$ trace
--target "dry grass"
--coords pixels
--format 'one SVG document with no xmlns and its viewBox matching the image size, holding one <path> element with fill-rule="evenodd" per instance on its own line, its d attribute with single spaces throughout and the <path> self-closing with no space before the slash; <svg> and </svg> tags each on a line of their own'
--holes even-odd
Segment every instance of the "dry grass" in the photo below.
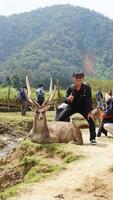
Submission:
<svg viewBox="0 0 113 200">
<path fill-rule="evenodd" d="M 79 188 L 76 188 L 73 193 L 75 192 L 75 193 L 77 192 L 80 198 L 80 200 L 85 199 L 83 200 L 87 199 L 89 200 L 89 196 L 91 200 L 112 200 L 113 192 L 113 176 L 109 176 L 111 175 L 107 173 L 109 172 L 105 172 L 101 177 L 101 179 L 99 175 L 99 177 L 90 177 L 90 176 L 85 178 L 83 185 Z"/>
</svg>

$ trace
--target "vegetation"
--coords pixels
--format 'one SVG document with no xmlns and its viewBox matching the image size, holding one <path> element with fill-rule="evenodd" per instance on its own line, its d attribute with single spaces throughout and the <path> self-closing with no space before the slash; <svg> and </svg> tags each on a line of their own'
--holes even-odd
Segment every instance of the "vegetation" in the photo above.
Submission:
<svg viewBox="0 0 113 200">
<path fill-rule="evenodd" d="M 69 150 L 69 144 L 66 145 L 62 144 L 40 144 L 32 143 L 32 142 L 28 140 L 24 140 L 18 148 L 13 150 L 12 154 L 11 154 L 5 159 L 1 159 L 0 162 L 0 186 L 1 184 L 0 193 L 0 197 L 1 199 L 5 199 L 17 193 L 21 187 L 20 183 L 27 183 L 36 182 L 53 174 L 59 171 L 60 170 L 65 169 L 66 165 L 66 163 L 69 163 L 73 161 L 78 160 L 82 157 Z M 9 176 L 10 173 L 10 178 Z"/>
<path fill-rule="evenodd" d="M 109 80 L 113 78 L 112 67 L 113 69 L 113 21 L 102 15 L 84 8 L 67 5 L 60 5 L 45 8 L 21 14 L 9 16 L 10 17 L 0 16 L 0 28 L 1 32 L 0 37 L 0 45 L 1 49 L 0 54 L 0 65 L 1 77 L 0 82 L 3 82 L 4 78 L 4 75 L 13 77 L 17 76 L 20 78 L 20 82 L 24 83 L 25 79 L 24 78 L 27 73 L 32 81 L 33 86 L 37 87 L 39 82 L 44 82 L 44 87 L 48 87 L 50 75 L 55 79 L 55 81 L 59 80 L 60 85 L 63 87 L 67 87 L 67 85 L 71 83 L 71 76 L 73 71 L 80 70 L 84 71 L 88 77 L 92 76 L 101 79 L 109 79 Z"/>
<path fill-rule="evenodd" d="M 113 81 L 111 80 L 106 80 L 92 79 L 88 78 L 84 81 L 88 82 L 92 89 L 92 92 L 93 102 L 95 102 L 95 98 L 96 90 L 97 92 L 98 88 L 102 88 L 101 89 L 103 93 L 104 96 L 106 92 L 110 89 L 112 89 L 113 85 Z M 8 95 L 9 87 L 11 85 L 6 84 L 6 82 L 2 82 L 4 83 L 0 85 L 0 103 L 7 103 L 8 99 Z M 66 94 L 66 90 L 62 89 L 62 88 L 57 80 L 56 84 L 57 82 L 57 90 L 55 98 L 58 101 L 64 101 L 65 96 Z M 10 99 L 9 97 L 10 103 L 17 104 L 16 99 L 16 97 L 18 93 L 18 89 L 13 87 L 14 86 L 11 86 L 10 91 Z M 35 88 L 30 89 L 32 90 L 32 96 L 35 100 L 36 96 L 36 93 Z M 48 91 L 46 91 L 45 96 L 46 99 L 48 96 Z M 19 86 L 21 86 L 20 84 Z"/>
</svg>

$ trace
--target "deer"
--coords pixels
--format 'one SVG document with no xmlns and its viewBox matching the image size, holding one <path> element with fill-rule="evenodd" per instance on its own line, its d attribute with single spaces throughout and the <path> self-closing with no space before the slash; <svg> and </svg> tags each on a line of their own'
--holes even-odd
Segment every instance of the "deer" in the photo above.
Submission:
<svg viewBox="0 0 113 200">
<path fill-rule="evenodd" d="M 26 76 L 27 95 L 27 101 L 28 101 L 30 105 L 32 110 L 35 111 L 34 116 L 32 129 L 31 130 L 29 136 L 30 137 L 32 142 L 41 143 L 68 143 L 68 142 L 76 144 L 81 145 L 83 144 L 83 140 L 81 131 L 80 130 L 74 123 L 75 122 L 65 122 L 61 121 L 47 122 L 46 113 L 46 112 L 50 107 L 52 105 L 52 101 L 56 91 L 56 85 L 53 90 L 51 87 L 52 85 L 51 81 L 50 84 L 50 92 L 48 97 L 46 101 L 45 100 L 41 106 L 35 101 L 35 100 L 31 98 L 31 93 L 30 84 L 28 78 L 28 76 Z"/>
</svg>

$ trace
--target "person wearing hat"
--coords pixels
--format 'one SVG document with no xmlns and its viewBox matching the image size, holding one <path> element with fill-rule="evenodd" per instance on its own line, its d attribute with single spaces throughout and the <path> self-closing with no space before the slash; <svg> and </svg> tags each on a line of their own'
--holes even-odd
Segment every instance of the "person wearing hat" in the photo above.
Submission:
<svg viewBox="0 0 113 200">
<path fill-rule="evenodd" d="M 40 107 L 43 103 L 45 99 L 45 97 L 44 99 L 45 93 L 43 88 L 43 84 L 41 82 L 38 86 L 38 88 L 36 90 L 36 101 L 39 103 Z"/>
<path fill-rule="evenodd" d="M 74 114 L 75 113 L 80 113 L 87 121 L 89 125 L 90 136 L 90 140 L 91 144 L 96 144 L 96 139 L 95 141 L 96 136 L 95 125 L 94 121 L 94 117 L 92 113 L 92 100 L 91 89 L 88 85 L 83 83 L 84 79 L 84 73 L 82 72 L 74 72 L 73 75 L 73 80 L 74 84 L 71 85 L 67 90 L 66 98 L 65 103 L 66 103 L 69 105 L 64 109 L 63 110 L 58 117 L 57 121 L 70 121 L 70 116 Z"/>
<path fill-rule="evenodd" d="M 16 99 L 17 102 L 21 103 L 21 115 L 26 115 L 27 105 L 27 86 L 25 85 L 21 88 L 20 88 L 17 96 Z"/>
</svg>

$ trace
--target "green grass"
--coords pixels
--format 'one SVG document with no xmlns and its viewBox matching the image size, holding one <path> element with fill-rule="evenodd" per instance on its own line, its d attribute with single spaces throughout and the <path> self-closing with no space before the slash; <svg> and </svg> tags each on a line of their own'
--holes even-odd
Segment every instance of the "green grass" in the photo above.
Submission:
<svg viewBox="0 0 113 200">
<path fill-rule="evenodd" d="M 0 200 L 5 200 L 11 197 L 15 196 L 19 193 L 20 189 L 20 184 L 15 185 L 17 186 L 13 186 L 9 188 L 6 188 L 8 189 L 2 192 L 0 192 Z"/>
<path fill-rule="evenodd" d="M 6 113 L 0 112 L 0 122 L 3 123 L 7 123 L 12 125 L 23 126 L 30 122 L 30 124 L 33 120 L 34 116 L 34 112 L 32 110 L 31 112 L 27 112 L 26 116 L 22 116 L 20 112 L 11 112 L 7 113 L 9 112 Z M 75 120 L 74 118 L 76 125 L 80 126 L 78 125 L 82 124 L 87 124 L 87 121 L 79 114 L 75 114 L 74 116 Z M 47 111 L 46 114 L 47 118 L 47 122 L 48 121 L 50 122 L 55 121 L 55 111 Z"/>
<path fill-rule="evenodd" d="M 72 151 L 72 145 L 70 144 L 40 144 L 34 143 L 29 140 L 25 140 L 21 143 L 19 151 L 15 149 L 13 152 L 13 154 L 17 152 L 16 160 L 19 156 L 18 160 L 19 158 L 17 165 L 12 166 L 15 162 L 11 164 L 8 160 L 1 159 L 0 166 L 1 164 L 0 171 L 3 171 L 9 168 L 9 172 L 10 174 L 10 170 L 14 170 L 14 173 L 18 174 L 19 178 L 22 172 L 23 174 L 22 180 L 17 180 L 21 182 L 19 184 L 4 190 L 5 191 L 1 191 L 0 196 L 1 199 L 5 199 L 15 195 L 21 190 L 21 185 L 24 189 L 26 183 L 30 183 L 34 182 L 39 181 L 55 173 L 57 173 L 61 170 L 65 169 L 68 163 L 82 159 L 81 155 L 76 154 L 76 149 L 75 151 L 76 145 Z M 7 123 L 12 125 L 17 124 L 20 126 L 23 124 L 33 120 L 33 118 L 34 112 L 27 112 L 27 116 L 21 116 L 20 112 L 16 112 L 18 113 L 0 113 L 0 121 L 6 124 Z M 54 112 L 52 111 L 48 111 L 47 114 L 47 120 L 49 121 L 53 121 L 54 119 Z M 8 167 L 8 164 L 10 164 L 10 167 Z"/>
<path fill-rule="evenodd" d="M 7 103 L 8 97 L 8 87 L 4 86 L 1 85 L 0 88 L 0 103 L 5 103 L 3 104 Z M 18 92 L 15 88 L 11 87 L 10 94 L 10 103 L 14 104 L 18 104 L 16 102 L 16 97 L 18 93 Z M 33 99 L 36 99 L 36 88 L 31 88 L 31 95 Z M 45 99 L 47 99 L 49 94 L 49 92 L 47 91 L 45 91 Z M 62 96 L 65 96 L 65 90 L 62 90 L 61 92 Z M 56 94 L 54 98 L 55 99 L 59 98 L 58 97 L 58 93 L 56 91 Z"/>
<path fill-rule="evenodd" d="M 26 184 L 30 183 L 37 182 L 48 177 L 49 176 L 57 173 L 62 170 L 66 169 L 66 164 L 75 161 L 79 160 L 83 157 L 82 156 L 75 153 L 77 151 L 70 151 L 70 144 L 37 144 L 32 142 L 27 139 L 22 142 L 19 148 L 19 152 L 18 157 L 19 155 L 19 161 L 18 165 L 14 166 L 13 167 L 14 160 L 11 166 L 10 164 L 10 170 L 14 169 L 14 173 L 18 174 L 18 176 L 23 173 L 23 178 L 19 180 L 20 183 L 6 189 L 0 193 L 0 198 L 3 199 L 8 199 L 9 197 L 17 195 L 21 190 L 21 188 L 27 187 L 26 186 Z M 6 171 L 7 165 L 9 165 L 9 161 L 5 160 L 7 161 L 2 162 L 2 166 L 6 167 L 2 169 Z"/>
<path fill-rule="evenodd" d="M 5 113 L 1 112 L 0 115 L 0 121 L 6 123 L 4 122 L 9 123 L 17 123 L 26 121 L 30 121 L 34 119 L 33 118 L 34 113 L 32 112 L 27 112 L 27 115 L 26 116 L 22 116 L 20 112 L 12 112 L 6 113 L 8 112 Z"/>
<path fill-rule="evenodd" d="M 38 164 L 31 168 L 31 170 L 29 170 L 29 172 L 24 176 L 24 180 L 22 180 L 26 183 L 31 182 L 31 183 L 33 182 L 37 182 L 43 179 L 44 178 L 45 178 L 56 172 L 61 170 L 62 168 L 61 166 L 56 164 L 48 163 L 48 161 L 40 161 Z"/>
<path fill-rule="evenodd" d="M 85 81 L 89 83 L 92 89 L 92 92 L 93 102 L 95 101 L 95 97 L 96 91 L 99 89 L 97 88 L 101 88 L 104 96 L 106 92 L 110 89 L 112 89 L 113 81 L 111 80 L 107 80 L 93 79 L 89 79 L 89 78 Z M 5 103 L 7 102 L 8 91 L 8 87 L 4 86 L 1 85 L 0 88 L 0 102 Z M 11 87 L 10 102 L 15 103 L 15 101 L 18 91 L 14 88 Z M 36 90 L 35 88 L 31 88 L 32 92 L 32 96 L 35 100 L 36 98 Z M 65 97 L 66 91 L 67 90 L 61 89 L 60 88 L 60 92 L 63 100 L 63 97 Z M 58 95 L 58 91 L 57 90 L 55 97 L 55 99 L 58 99 L 59 93 Z M 48 91 L 45 91 L 46 94 L 45 95 L 46 100 L 48 96 Z"/>
<path fill-rule="evenodd" d="M 29 154 L 30 156 L 34 155 L 34 151 L 38 152 L 40 151 L 44 153 L 45 154 L 46 154 L 51 157 L 53 152 L 54 155 L 52 156 L 56 155 L 60 157 L 60 158 L 64 160 L 64 163 L 68 163 L 79 159 L 78 155 L 77 155 L 70 151 L 69 150 L 69 149 L 65 147 L 69 145 L 67 144 L 61 144 L 57 143 L 49 144 L 40 144 L 34 143 L 29 140 L 26 140 L 22 142 L 21 147 L 21 149 L 24 153 L 25 151 L 27 156 Z M 34 162 L 35 162 L 35 158 L 33 157 L 32 156 L 30 160 L 31 162 L 34 158 Z M 41 161 L 36 160 L 37 163 L 38 161 L 38 163 Z M 24 157 L 26 161 L 26 159 L 28 158 Z"/>
<path fill-rule="evenodd" d="M 6 123 L 14 123 L 25 122 L 32 121 L 34 116 L 34 113 L 36 112 L 31 111 L 29 112 L 27 112 L 26 116 L 22 116 L 20 112 L 7 112 L 3 113 L 5 112 L 0 112 L 0 121 Z M 55 112 L 53 111 L 48 111 L 47 114 L 47 120 L 49 121 L 53 121 L 55 118 Z"/>
<path fill-rule="evenodd" d="M 7 103 L 8 95 L 8 87 L 4 87 L 0 86 L 0 102 L 5 103 Z M 13 100 L 16 99 L 17 93 L 16 89 L 12 88 L 11 87 L 10 101 L 11 102 L 15 101 Z"/>
<path fill-rule="evenodd" d="M 8 87 L 4 86 L 0 86 L 0 102 L 3 103 L 7 103 L 8 95 Z M 18 93 L 18 90 L 14 89 L 16 88 L 11 87 L 10 94 L 10 103 L 14 103 L 15 105 L 16 101 L 16 97 Z M 32 92 L 32 96 L 35 100 L 36 96 L 35 91 L 36 89 L 35 88 L 31 88 Z"/>
</svg>

